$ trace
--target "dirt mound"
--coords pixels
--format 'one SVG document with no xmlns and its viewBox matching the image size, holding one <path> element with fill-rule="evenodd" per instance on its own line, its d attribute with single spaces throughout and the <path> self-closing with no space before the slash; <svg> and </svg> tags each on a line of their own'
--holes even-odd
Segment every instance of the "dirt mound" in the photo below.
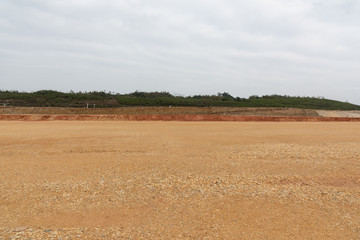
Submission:
<svg viewBox="0 0 360 240">
<path fill-rule="evenodd" d="M 58 120 L 73 121 L 142 121 L 258 121 L 281 122 L 307 122 L 330 121 L 350 121 L 355 122 L 360 121 L 360 118 L 327 117 L 293 117 L 291 116 L 287 117 L 265 116 L 242 116 L 220 115 L 40 115 L 30 114 L 26 115 L 22 114 L 15 115 L 5 114 L 0 115 L 0 120 L 15 121 L 19 120 L 22 121 L 54 121 Z"/>
</svg>

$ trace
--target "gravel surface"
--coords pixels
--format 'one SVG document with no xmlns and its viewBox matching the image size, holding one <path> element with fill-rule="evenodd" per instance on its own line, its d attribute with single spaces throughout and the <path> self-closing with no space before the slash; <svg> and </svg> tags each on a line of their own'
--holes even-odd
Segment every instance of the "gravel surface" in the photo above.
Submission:
<svg viewBox="0 0 360 240">
<path fill-rule="evenodd" d="M 56 122 L 15 122 L 0 122 L 0 239 L 360 239 L 360 125 L 356 123 L 308 123 L 198 122 Z"/>
</svg>

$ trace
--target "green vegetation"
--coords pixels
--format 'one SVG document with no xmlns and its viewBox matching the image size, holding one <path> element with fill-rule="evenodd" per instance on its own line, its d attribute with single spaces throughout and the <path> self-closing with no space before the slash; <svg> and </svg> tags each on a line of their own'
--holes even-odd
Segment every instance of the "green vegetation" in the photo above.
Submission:
<svg viewBox="0 0 360 240">
<path fill-rule="evenodd" d="M 360 110 L 360 106 L 348 103 L 317 97 L 296 97 L 276 95 L 254 96 L 247 98 L 234 97 L 225 92 L 214 95 L 175 96 L 167 92 L 141 92 L 137 91 L 129 94 L 121 94 L 103 91 L 83 92 L 72 92 L 66 93 L 50 90 L 43 90 L 34 92 L 0 91 L 0 104 L 5 104 L 9 106 L 40 107 L 85 107 L 88 103 L 90 108 L 95 104 L 96 107 L 111 107 L 134 106 L 188 106 L 205 107 L 212 106 L 235 107 L 282 107 L 293 108 L 314 109 L 337 110 Z"/>
</svg>

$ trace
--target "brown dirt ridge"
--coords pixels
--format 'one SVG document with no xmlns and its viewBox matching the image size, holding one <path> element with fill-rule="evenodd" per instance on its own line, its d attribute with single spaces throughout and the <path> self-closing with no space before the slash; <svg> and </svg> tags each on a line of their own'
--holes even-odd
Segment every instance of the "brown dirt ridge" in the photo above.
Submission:
<svg viewBox="0 0 360 240">
<path fill-rule="evenodd" d="M 360 118 L 338 117 L 312 117 L 282 116 L 244 116 L 222 115 L 50 115 L 28 114 L 19 114 L 15 115 L 5 114 L 0 115 L 0 120 L 13 121 L 60 121 L 58 120 L 67 121 L 245 121 L 249 121 L 292 122 L 326 122 L 330 121 L 349 122 L 360 122 Z"/>
<path fill-rule="evenodd" d="M 121 120 L 142 121 L 274 121 L 278 122 L 291 121 L 305 121 L 309 122 L 326 121 L 334 121 L 355 122 L 360 121 L 360 113 L 356 111 L 321 111 L 309 109 L 283 108 L 249 108 L 227 107 L 133 107 L 111 108 L 65 108 L 43 107 L 0 107 L 0 120 L 43 121 L 65 120 L 70 121 L 117 121 Z"/>
</svg>

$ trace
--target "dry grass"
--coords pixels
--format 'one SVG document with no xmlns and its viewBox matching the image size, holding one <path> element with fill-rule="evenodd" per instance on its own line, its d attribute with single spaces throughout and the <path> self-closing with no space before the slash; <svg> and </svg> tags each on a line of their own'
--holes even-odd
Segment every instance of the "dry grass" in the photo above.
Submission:
<svg viewBox="0 0 360 240">
<path fill-rule="evenodd" d="M 196 122 L 55 122 L 0 122 L 0 239 L 14 238 L 29 239 L 55 238 L 68 239 L 132 239 L 343 239 L 360 239 L 360 125 L 356 123 L 311 123 Z"/>
</svg>

